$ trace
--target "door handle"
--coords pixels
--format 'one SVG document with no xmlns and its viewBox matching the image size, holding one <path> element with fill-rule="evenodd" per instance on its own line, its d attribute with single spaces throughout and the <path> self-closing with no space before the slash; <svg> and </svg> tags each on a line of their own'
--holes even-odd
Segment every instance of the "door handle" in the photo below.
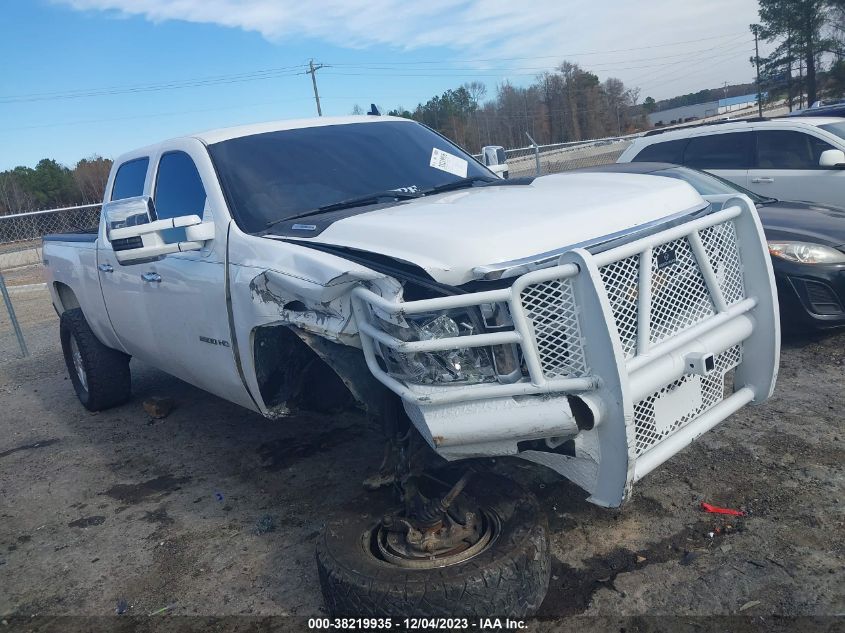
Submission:
<svg viewBox="0 0 845 633">
<path fill-rule="evenodd" d="M 157 272 L 153 272 L 142 273 L 141 278 L 146 282 L 157 283 L 161 283 L 161 277 Z"/>
<path fill-rule="evenodd" d="M 103 263 L 98 265 L 98 270 L 105 273 L 109 273 L 113 272 L 113 267 L 109 264 L 107 263 Z"/>
<path fill-rule="evenodd" d="M 756 177 L 751 180 L 752 183 L 763 184 L 773 183 L 774 182 L 774 178 L 770 177 Z"/>
</svg>

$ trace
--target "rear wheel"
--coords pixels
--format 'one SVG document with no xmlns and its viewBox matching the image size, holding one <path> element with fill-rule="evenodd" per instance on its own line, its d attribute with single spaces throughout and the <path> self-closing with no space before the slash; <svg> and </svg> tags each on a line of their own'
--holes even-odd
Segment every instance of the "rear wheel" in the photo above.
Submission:
<svg viewBox="0 0 845 633">
<path fill-rule="evenodd" d="M 497 475 L 476 473 L 449 514 L 467 518 L 456 522 L 448 529 L 459 532 L 446 548 L 431 547 L 428 554 L 420 554 L 420 547 L 431 534 L 410 531 L 405 535 L 395 527 L 402 520 L 388 494 L 372 495 L 365 502 L 366 512 L 352 512 L 328 521 L 317 545 L 317 562 L 322 592 L 329 611 L 333 616 L 440 616 L 463 617 L 494 616 L 527 617 L 538 610 L 548 588 L 551 560 L 546 522 L 535 497 L 513 481 Z M 437 543 L 445 540 L 441 530 Z"/>
<path fill-rule="evenodd" d="M 79 308 L 66 311 L 60 317 L 60 337 L 63 353 L 73 387 L 80 401 L 88 410 L 97 411 L 109 408 L 126 402 L 131 394 L 131 382 L 129 365 L 130 357 L 122 352 L 108 347 L 101 343 L 92 332 L 81 310 Z"/>
</svg>

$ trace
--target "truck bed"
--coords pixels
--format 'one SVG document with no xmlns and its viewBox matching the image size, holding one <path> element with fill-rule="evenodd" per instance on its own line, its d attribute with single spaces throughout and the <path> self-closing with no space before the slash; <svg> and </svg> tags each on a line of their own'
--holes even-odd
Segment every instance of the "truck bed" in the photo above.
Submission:
<svg viewBox="0 0 845 633">
<path fill-rule="evenodd" d="M 68 233 L 63 233 L 47 234 L 42 237 L 43 241 L 64 242 L 83 242 L 92 243 L 96 241 L 98 233 L 97 229 L 91 229 L 91 230 Z"/>
</svg>

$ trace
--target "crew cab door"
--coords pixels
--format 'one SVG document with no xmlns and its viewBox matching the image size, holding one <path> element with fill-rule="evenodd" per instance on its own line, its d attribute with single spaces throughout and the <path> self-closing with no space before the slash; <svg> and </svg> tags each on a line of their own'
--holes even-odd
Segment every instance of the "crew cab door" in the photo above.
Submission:
<svg viewBox="0 0 845 633">
<path fill-rule="evenodd" d="M 108 317 L 116 336 L 122 347 L 128 354 L 145 362 L 155 365 L 156 343 L 154 331 L 146 316 L 145 287 L 141 280 L 142 265 L 119 265 L 114 252 L 114 248 L 120 248 L 119 244 L 111 245 L 102 222 L 97 254 L 97 271 Z M 125 161 L 118 168 L 107 200 L 114 201 L 141 196 L 145 193 L 150 163 L 150 156 L 138 156 Z"/>
<path fill-rule="evenodd" d="M 120 265 L 121 275 L 128 277 L 125 284 L 116 285 L 106 297 L 106 302 L 116 331 L 130 353 L 163 370 L 196 386 L 249 408 L 256 408 L 238 372 L 230 335 L 226 293 L 225 261 L 228 215 L 207 152 L 200 142 L 192 138 L 169 143 L 152 161 L 146 189 L 152 198 L 155 220 L 194 215 L 215 223 L 215 237 L 200 250 L 174 253 L 141 262 Z M 165 243 L 186 242 L 185 228 L 175 228 L 160 232 Z M 128 298 L 137 313 L 130 317 L 120 303 Z M 145 321 L 139 336 L 134 329 L 141 318 Z"/>
<path fill-rule="evenodd" d="M 835 147 L 825 140 L 809 133 L 792 130 L 757 130 L 756 134 L 756 148 L 755 159 L 749 174 L 747 187 L 758 194 L 785 200 L 797 200 L 839 206 L 845 205 L 845 170 L 821 167 L 819 163 L 822 152 L 842 148 Z"/>
</svg>

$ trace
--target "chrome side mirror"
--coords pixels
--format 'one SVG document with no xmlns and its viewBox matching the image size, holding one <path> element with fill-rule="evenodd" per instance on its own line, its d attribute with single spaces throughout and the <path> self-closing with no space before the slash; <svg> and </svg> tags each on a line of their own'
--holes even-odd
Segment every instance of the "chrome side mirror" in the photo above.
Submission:
<svg viewBox="0 0 845 633">
<path fill-rule="evenodd" d="M 143 225 L 152 222 L 154 217 L 153 204 L 151 198 L 146 195 L 109 202 L 104 204 L 102 209 L 107 235 L 113 230 Z"/>
<path fill-rule="evenodd" d="M 108 203 L 104 205 L 103 210 L 107 237 L 119 263 L 127 263 L 159 257 L 168 254 L 202 249 L 206 242 L 214 238 L 215 226 L 213 222 L 203 223 L 201 217 L 195 214 L 160 220 L 156 220 L 153 204 L 149 197 L 143 196 Z M 186 241 L 167 243 L 162 236 L 162 231 L 174 228 L 185 228 Z"/>
</svg>

